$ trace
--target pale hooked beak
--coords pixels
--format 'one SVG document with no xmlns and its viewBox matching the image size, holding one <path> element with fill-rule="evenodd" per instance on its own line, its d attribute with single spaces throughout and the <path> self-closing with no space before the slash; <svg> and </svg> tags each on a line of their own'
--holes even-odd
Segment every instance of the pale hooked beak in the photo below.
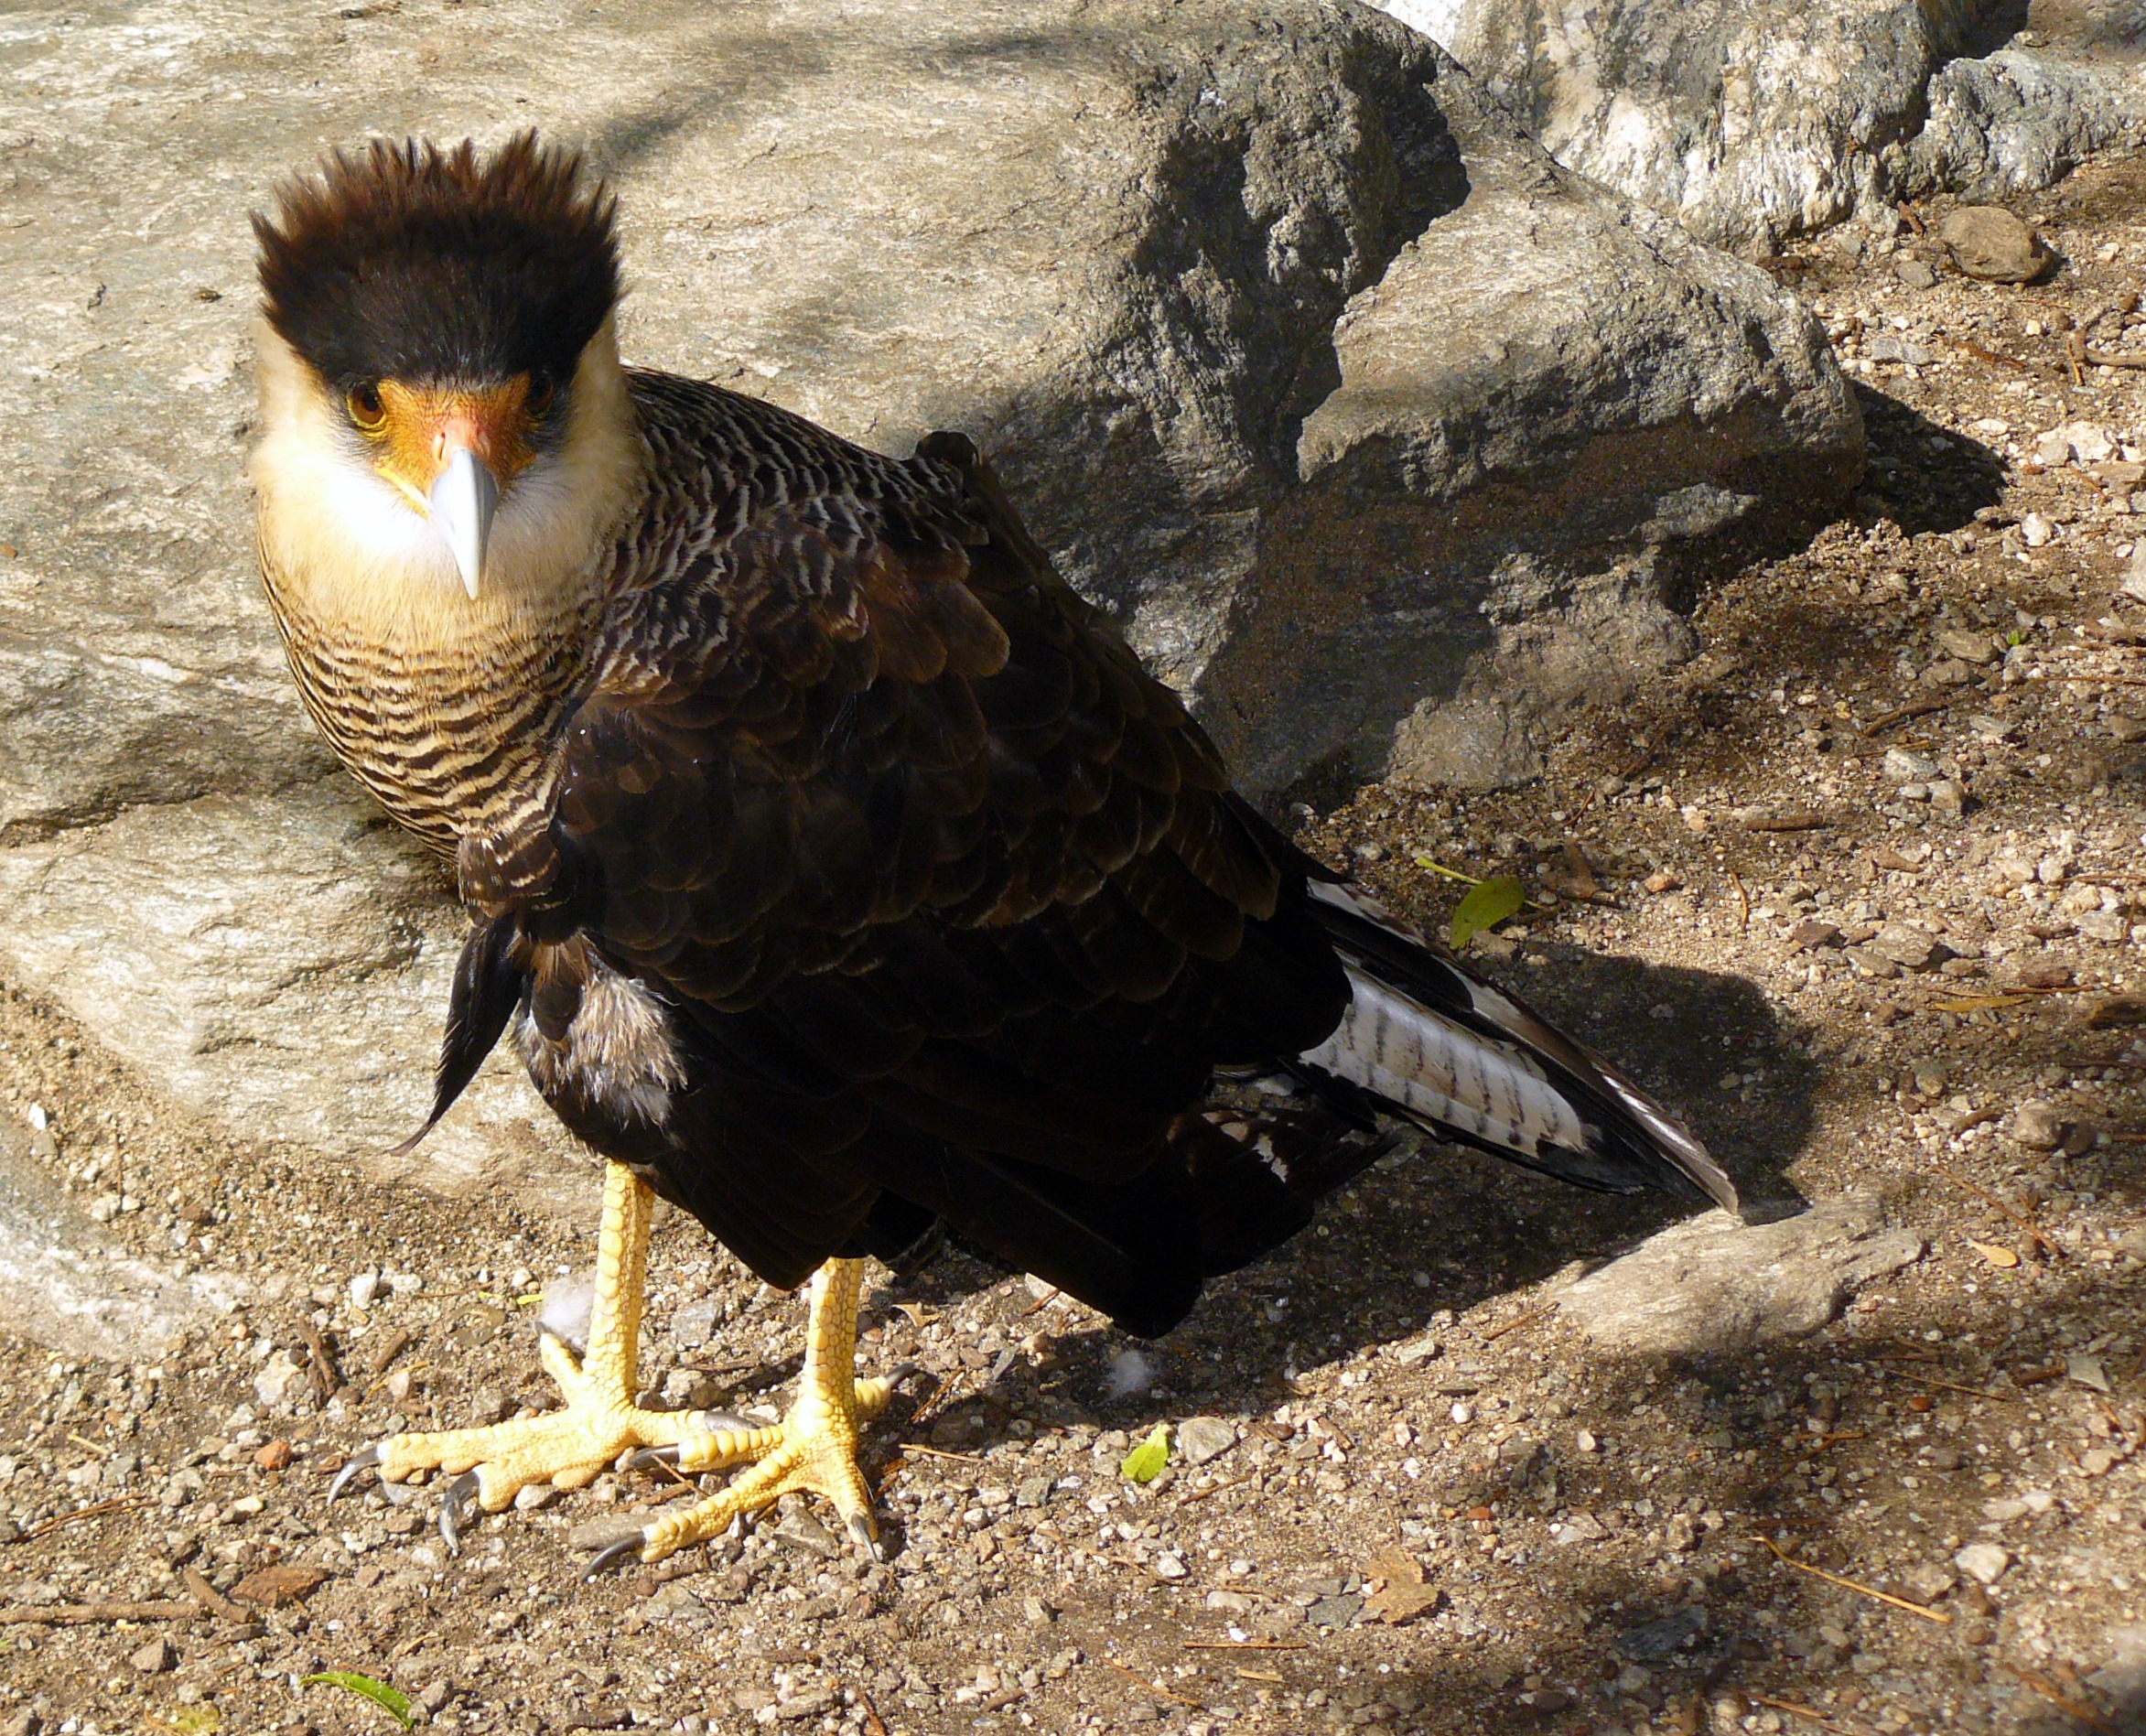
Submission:
<svg viewBox="0 0 2146 1736">
<path fill-rule="evenodd" d="M 483 573 L 486 553 L 500 492 L 498 483 L 491 470 L 463 446 L 449 445 L 446 465 L 431 487 L 426 501 L 430 515 L 448 543 L 469 599 L 477 599 Z"/>
</svg>

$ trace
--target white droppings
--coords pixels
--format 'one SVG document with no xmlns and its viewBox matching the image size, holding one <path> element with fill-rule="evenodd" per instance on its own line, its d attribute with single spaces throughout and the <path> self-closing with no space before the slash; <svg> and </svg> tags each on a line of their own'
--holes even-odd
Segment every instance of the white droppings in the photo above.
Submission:
<svg viewBox="0 0 2146 1736">
<path fill-rule="evenodd" d="M 595 1285 L 594 1274 L 586 1272 L 556 1278 L 545 1287 L 536 1322 L 539 1330 L 555 1337 L 578 1353 L 586 1348 L 593 1310 Z"/>
<path fill-rule="evenodd" d="M 1116 1399 L 1136 1396 L 1147 1390 L 1156 1379 L 1156 1369 L 1149 1358 L 1138 1349 L 1128 1347 L 1113 1357 L 1105 1383 L 1105 1398 Z"/>
</svg>

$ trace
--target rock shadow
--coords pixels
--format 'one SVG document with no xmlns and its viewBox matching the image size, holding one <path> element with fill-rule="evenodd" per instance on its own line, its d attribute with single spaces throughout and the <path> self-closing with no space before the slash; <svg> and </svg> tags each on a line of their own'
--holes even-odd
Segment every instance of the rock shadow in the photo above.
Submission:
<svg viewBox="0 0 2146 1736">
<path fill-rule="evenodd" d="M 1946 533 L 1972 526 L 1977 511 L 2001 502 L 2006 460 L 1988 446 L 1935 423 L 1913 405 L 1860 381 L 1855 387 L 1864 420 L 1869 450 L 1865 480 L 1856 502 L 1862 517 L 1889 517 L 1907 534 Z M 1903 355 L 1914 348 L 1902 340 Z"/>
</svg>

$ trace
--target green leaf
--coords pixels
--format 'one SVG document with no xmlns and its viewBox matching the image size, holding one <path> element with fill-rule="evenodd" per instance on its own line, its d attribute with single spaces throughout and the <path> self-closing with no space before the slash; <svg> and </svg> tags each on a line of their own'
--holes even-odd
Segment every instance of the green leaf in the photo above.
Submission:
<svg viewBox="0 0 2146 1736">
<path fill-rule="evenodd" d="M 1476 883 L 1462 898 L 1451 919 L 1450 945 L 1457 951 L 1478 933 L 1494 927 L 1522 909 L 1526 896 L 1517 879 L 1503 877 Z"/>
<path fill-rule="evenodd" d="M 1165 1469 L 1170 1454 L 1170 1425 L 1159 1422 L 1146 1439 L 1127 1454 L 1121 1463 L 1121 1472 L 1127 1479 L 1144 1484 L 1153 1481 Z"/>
<path fill-rule="evenodd" d="M 379 1705 L 397 1720 L 405 1731 L 413 1728 L 414 1721 L 410 1715 L 412 1702 L 404 1694 L 385 1683 L 355 1672 L 331 1669 L 301 1677 L 301 1686 L 326 1685 L 337 1687 Z"/>
</svg>

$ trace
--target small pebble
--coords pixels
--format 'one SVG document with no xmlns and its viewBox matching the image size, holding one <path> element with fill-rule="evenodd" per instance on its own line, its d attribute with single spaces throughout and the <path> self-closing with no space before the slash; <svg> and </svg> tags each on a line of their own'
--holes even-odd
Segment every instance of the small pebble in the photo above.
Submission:
<svg viewBox="0 0 2146 1736">
<path fill-rule="evenodd" d="M 168 1672 L 175 1666 L 177 1656 L 173 1647 L 166 1637 L 158 1636 L 128 1655 L 130 1667 L 144 1675 L 156 1675 Z"/>
<path fill-rule="evenodd" d="M 1979 1542 L 1960 1548 L 1953 1558 L 1954 1565 L 1984 1587 L 1992 1584 L 2007 1571 L 2012 1561 L 2010 1552 L 1994 1543 Z"/>
</svg>

